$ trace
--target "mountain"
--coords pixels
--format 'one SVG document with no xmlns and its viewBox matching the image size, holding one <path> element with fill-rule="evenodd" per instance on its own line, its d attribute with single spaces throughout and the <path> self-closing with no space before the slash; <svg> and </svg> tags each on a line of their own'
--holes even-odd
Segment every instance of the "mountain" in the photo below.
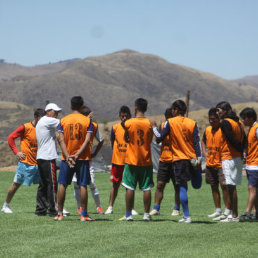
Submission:
<svg viewBox="0 0 258 258">
<path fill-rule="evenodd" d="M 82 95 L 86 104 L 92 108 L 96 117 L 104 121 L 111 120 L 117 118 L 119 109 L 121 105 L 129 105 L 132 109 L 135 98 L 142 97 L 147 99 L 149 103 L 148 115 L 155 115 L 163 113 L 166 108 L 175 100 L 179 98 L 185 99 L 186 91 L 191 90 L 191 97 L 190 106 L 191 110 L 210 107 L 215 105 L 218 101 L 225 100 L 234 103 L 253 101 L 257 101 L 258 92 L 258 88 L 248 85 L 242 85 L 236 82 L 228 81 L 214 75 L 175 64 L 170 63 L 160 57 L 148 54 L 144 54 L 129 50 L 124 50 L 103 56 L 95 57 L 90 57 L 79 60 L 75 60 L 67 66 L 56 70 L 51 73 L 39 74 L 32 76 L 17 76 L 5 81 L 0 82 L 0 88 L 1 100 L 22 103 L 31 107 L 44 107 L 46 99 L 56 103 L 62 107 L 65 113 L 69 112 L 70 98 L 76 95 Z M 36 69 L 36 67 L 30 69 Z"/>
<path fill-rule="evenodd" d="M 11 64 L 3 62 L 0 62 L 0 81 L 7 81 L 11 79 L 12 78 L 14 78 L 14 80 L 18 80 L 23 78 L 25 77 L 29 77 L 54 73 L 64 70 L 64 69 L 69 67 L 74 61 L 79 59 L 70 59 L 72 60 L 61 61 L 57 63 L 50 64 L 44 65 L 39 65 L 31 67 L 27 67 L 16 64 Z"/>
<path fill-rule="evenodd" d="M 233 81 L 243 85 L 250 85 L 258 88 L 258 75 L 255 75 L 251 76 L 247 76 L 243 78 Z"/>
</svg>

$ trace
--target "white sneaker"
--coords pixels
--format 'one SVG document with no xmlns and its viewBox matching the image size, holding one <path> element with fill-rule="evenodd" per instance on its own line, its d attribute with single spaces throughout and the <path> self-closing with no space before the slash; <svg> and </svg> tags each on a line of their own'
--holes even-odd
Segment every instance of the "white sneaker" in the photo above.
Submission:
<svg viewBox="0 0 258 258">
<path fill-rule="evenodd" d="M 239 217 L 232 217 L 232 215 L 229 215 L 226 219 L 222 220 L 219 221 L 221 222 L 239 222 Z"/>
<path fill-rule="evenodd" d="M 125 216 L 119 219 L 121 221 L 133 221 L 133 217 L 131 216 L 127 217 Z"/>
<path fill-rule="evenodd" d="M 184 217 L 177 222 L 182 223 L 191 223 L 192 222 L 191 217 L 187 217 L 187 218 Z"/>
<path fill-rule="evenodd" d="M 225 219 L 229 216 L 227 215 L 223 213 L 223 214 L 220 215 L 220 216 L 213 218 L 213 221 L 220 221 Z"/>
<path fill-rule="evenodd" d="M 65 209 L 64 207 L 63 210 L 63 216 L 69 216 L 70 214 L 70 212 Z"/>
<path fill-rule="evenodd" d="M 106 215 L 112 214 L 113 212 L 113 207 L 109 206 L 107 210 L 105 212 Z"/>
<path fill-rule="evenodd" d="M 152 216 L 160 215 L 160 212 L 155 209 L 153 209 L 150 213 L 151 217 Z"/>
<path fill-rule="evenodd" d="M 151 219 L 151 217 L 149 213 L 144 213 L 143 220 L 146 221 L 150 221 Z"/>
<path fill-rule="evenodd" d="M 172 210 L 171 216 L 179 216 L 180 215 L 180 211 L 178 210 L 173 209 L 173 212 Z"/>
<path fill-rule="evenodd" d="M 10 205 L 4 205 L 1 210 L 3 212 L 9 214 L 13 213 L 9 206 Z"/>
<path fill-rule="evenodd" d="M 132 211 L 132 215 L 139 215 L 139 213 L 134 209 L 132 209 L 131 213 Z"/>
<path fill-rule="evenodd" d="M 215 212 L 207 216 L 210 218 L 215 218 L 221 215 L 221 212 L 217 211 L 215 211 Z"/>
</svg>

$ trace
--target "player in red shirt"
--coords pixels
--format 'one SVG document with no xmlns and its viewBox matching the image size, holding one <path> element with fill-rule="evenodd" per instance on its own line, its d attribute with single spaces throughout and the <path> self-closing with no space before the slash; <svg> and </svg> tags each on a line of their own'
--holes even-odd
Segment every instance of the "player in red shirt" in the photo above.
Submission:
<svg viewBox="0 0 258 258">
<path fill-rule="evenodd" d="M 36 136 L 35 127 L 40 118 L 44 115 L 44 109 L 37 109 L 34 113 L 34 121 L 24 124 L 19 127 L 13 132 L 8 136 L 8 143 L 14 154 L 18 157 L 19 161 L 18 163 L 16 172 L 12 186 L 9 188 L 6 199 L 1 211 L 5 213 L 13 213 L 9 206 L 10 203 L 14 195 L 21 185 L 22 184 L 26 186 L 30 186 L 32 182 L 37 185 L 39 181 L 39 175 L 37 163 L 36 159 L 37 149 L 37 143 Z M 20 138 L 20 143 L 21 151 L 19 151 L 15 144 L 15 139 Z"/>
</svg>

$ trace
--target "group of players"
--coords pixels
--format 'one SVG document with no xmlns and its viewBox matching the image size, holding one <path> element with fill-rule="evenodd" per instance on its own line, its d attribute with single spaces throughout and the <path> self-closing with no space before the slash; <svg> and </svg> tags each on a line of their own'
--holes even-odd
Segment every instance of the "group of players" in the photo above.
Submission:
<svg viewBox="0 0 258 258">
<path fill-rule="evenodd" d="M 209 110 L 209 118 L 210 126 L 206 128 L 201 142 L 197 122 L 185 116 L 187 108 L 185 102 L 181 100 L 175 101 L 165 113 L 166 121 L 158 128 L 156 122 L 145 117 L 148 103 L 144 98 L 137 98 L 134 107 L 135 117 L 131 118 L 131 111 L 126 105 L 120 108 L 119 115 L 121 122 L 113 126 L 111 132 L 111 142 L 113 150 L 112 163 L 110 176 L 111 186 L 109 204 L 105 214 L 113 214 L 113 207 L 121 183 L 126 189 L 126 209 L 125 216 L 120 220 L 133 221 L 133 216 L 138 214 L 134 209 L 134 194 L 138 184 L 143 193 L 144 215 L 142 220 L 149 221 L 153 215 L 160 215 L 160 207 L 165 186 L 171 179 L 175 190 L 175 204 L 171 216 L 180 216 L 180 204 L 183 210 L 183 218 L 178 221 L 184 223 L 192 223 L 189 211 L 188 202 L 188 180 L 202 180 L 196 175 L 196 171 L 200 171 L 201 161 L 206 160 L 206 182 L 211 185 L 213 199 L 216 210 L 207 217 L 223 222 L 232 222 L 258 220 L 258 197 L 257 193 L 258 183 L 258 131 L 257 116 L 255 110 L 251 108 L 246 108 L 239 113 L 243 123 L 239 119 L 228 102 L 219 102 L 216 107 Z M 9 189 L 1 212 L 12 213 L 9 205 L 16 191 L 22 184 L 28 186 L 32 183 L 39 183 L 37 194 L 36 216 L 54 216 L 54 220 L 61 222 L 68 213 L 64 208 L 66 189 L 74 180 L 74 190 L 81 221 L 95 221 L 88 214 L 87 208 L 88 200 L 87 186 L 89 186 L 96 205 L 97 213 L 104 214 L 100 204 L 99 195 L 94 178 L 94 170 L 91 161 L 97 154 L 103 145 L 104 140 L 96 123 L 91 120 L 91 109 L 84 105 L 82 96 L 76 96 L 71 99 L 71 113 L 60 120 L 56 118 L 61 110 L 56 104 L 51 103 L 46 106 L 45 110 L 37 109 L 34 114 L 34 120 L 21 126 L 8 136 L 8 142 L 12 150 L 19 160 L 13 184 Z M 246 171 L 248 178 L 248 188 L 249 194 L 246 212 L 238 218 L 237 185 L 241 184 L 243 161 L 246 161 Z M 150 211 L 151 201 L 151 189 L 153 185 L 153 171 L 151 151 L 151 145 L 154 136 L 161 147 L 160 158 L 153 211 Z M 60 167 L 57 191 L 56 168 L 57 150 L 56 137 L 62 151 L 62 159 Z M 222 212 L 220 198 L 219 183 L 222 190 L 226 211 Z M 21 152 L 16 148 L 15 141 L 19 136 L 21 140 Z M 92 154 L 92 149 L 94 136 L 99 143 Z M 249 131 L 246 138 L 243 124 L 249 127 Z"/>
</svg>

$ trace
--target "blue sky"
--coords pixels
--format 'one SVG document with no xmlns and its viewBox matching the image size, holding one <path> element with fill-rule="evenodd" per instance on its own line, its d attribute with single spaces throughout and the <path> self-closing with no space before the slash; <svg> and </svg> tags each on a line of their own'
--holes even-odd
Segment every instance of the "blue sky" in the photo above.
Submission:
<svg viewBox="0 0 258 258">
<path fill-rule="evenodd" d="M 248 75 L 258 75 L 258 0 L 136 0 L 125 1 L 121 0 L 36 0 L 0 0 L 0 57 L 9 63 L 15 63 L 30 66 L 74 58 L 85 58 L 89 56 L 97 56 L 125 49 L 130 49 L 145 53 L 155 54 L 170 62 L 209 72 L 227 79 L 236 79 Z"/>
</svg>

